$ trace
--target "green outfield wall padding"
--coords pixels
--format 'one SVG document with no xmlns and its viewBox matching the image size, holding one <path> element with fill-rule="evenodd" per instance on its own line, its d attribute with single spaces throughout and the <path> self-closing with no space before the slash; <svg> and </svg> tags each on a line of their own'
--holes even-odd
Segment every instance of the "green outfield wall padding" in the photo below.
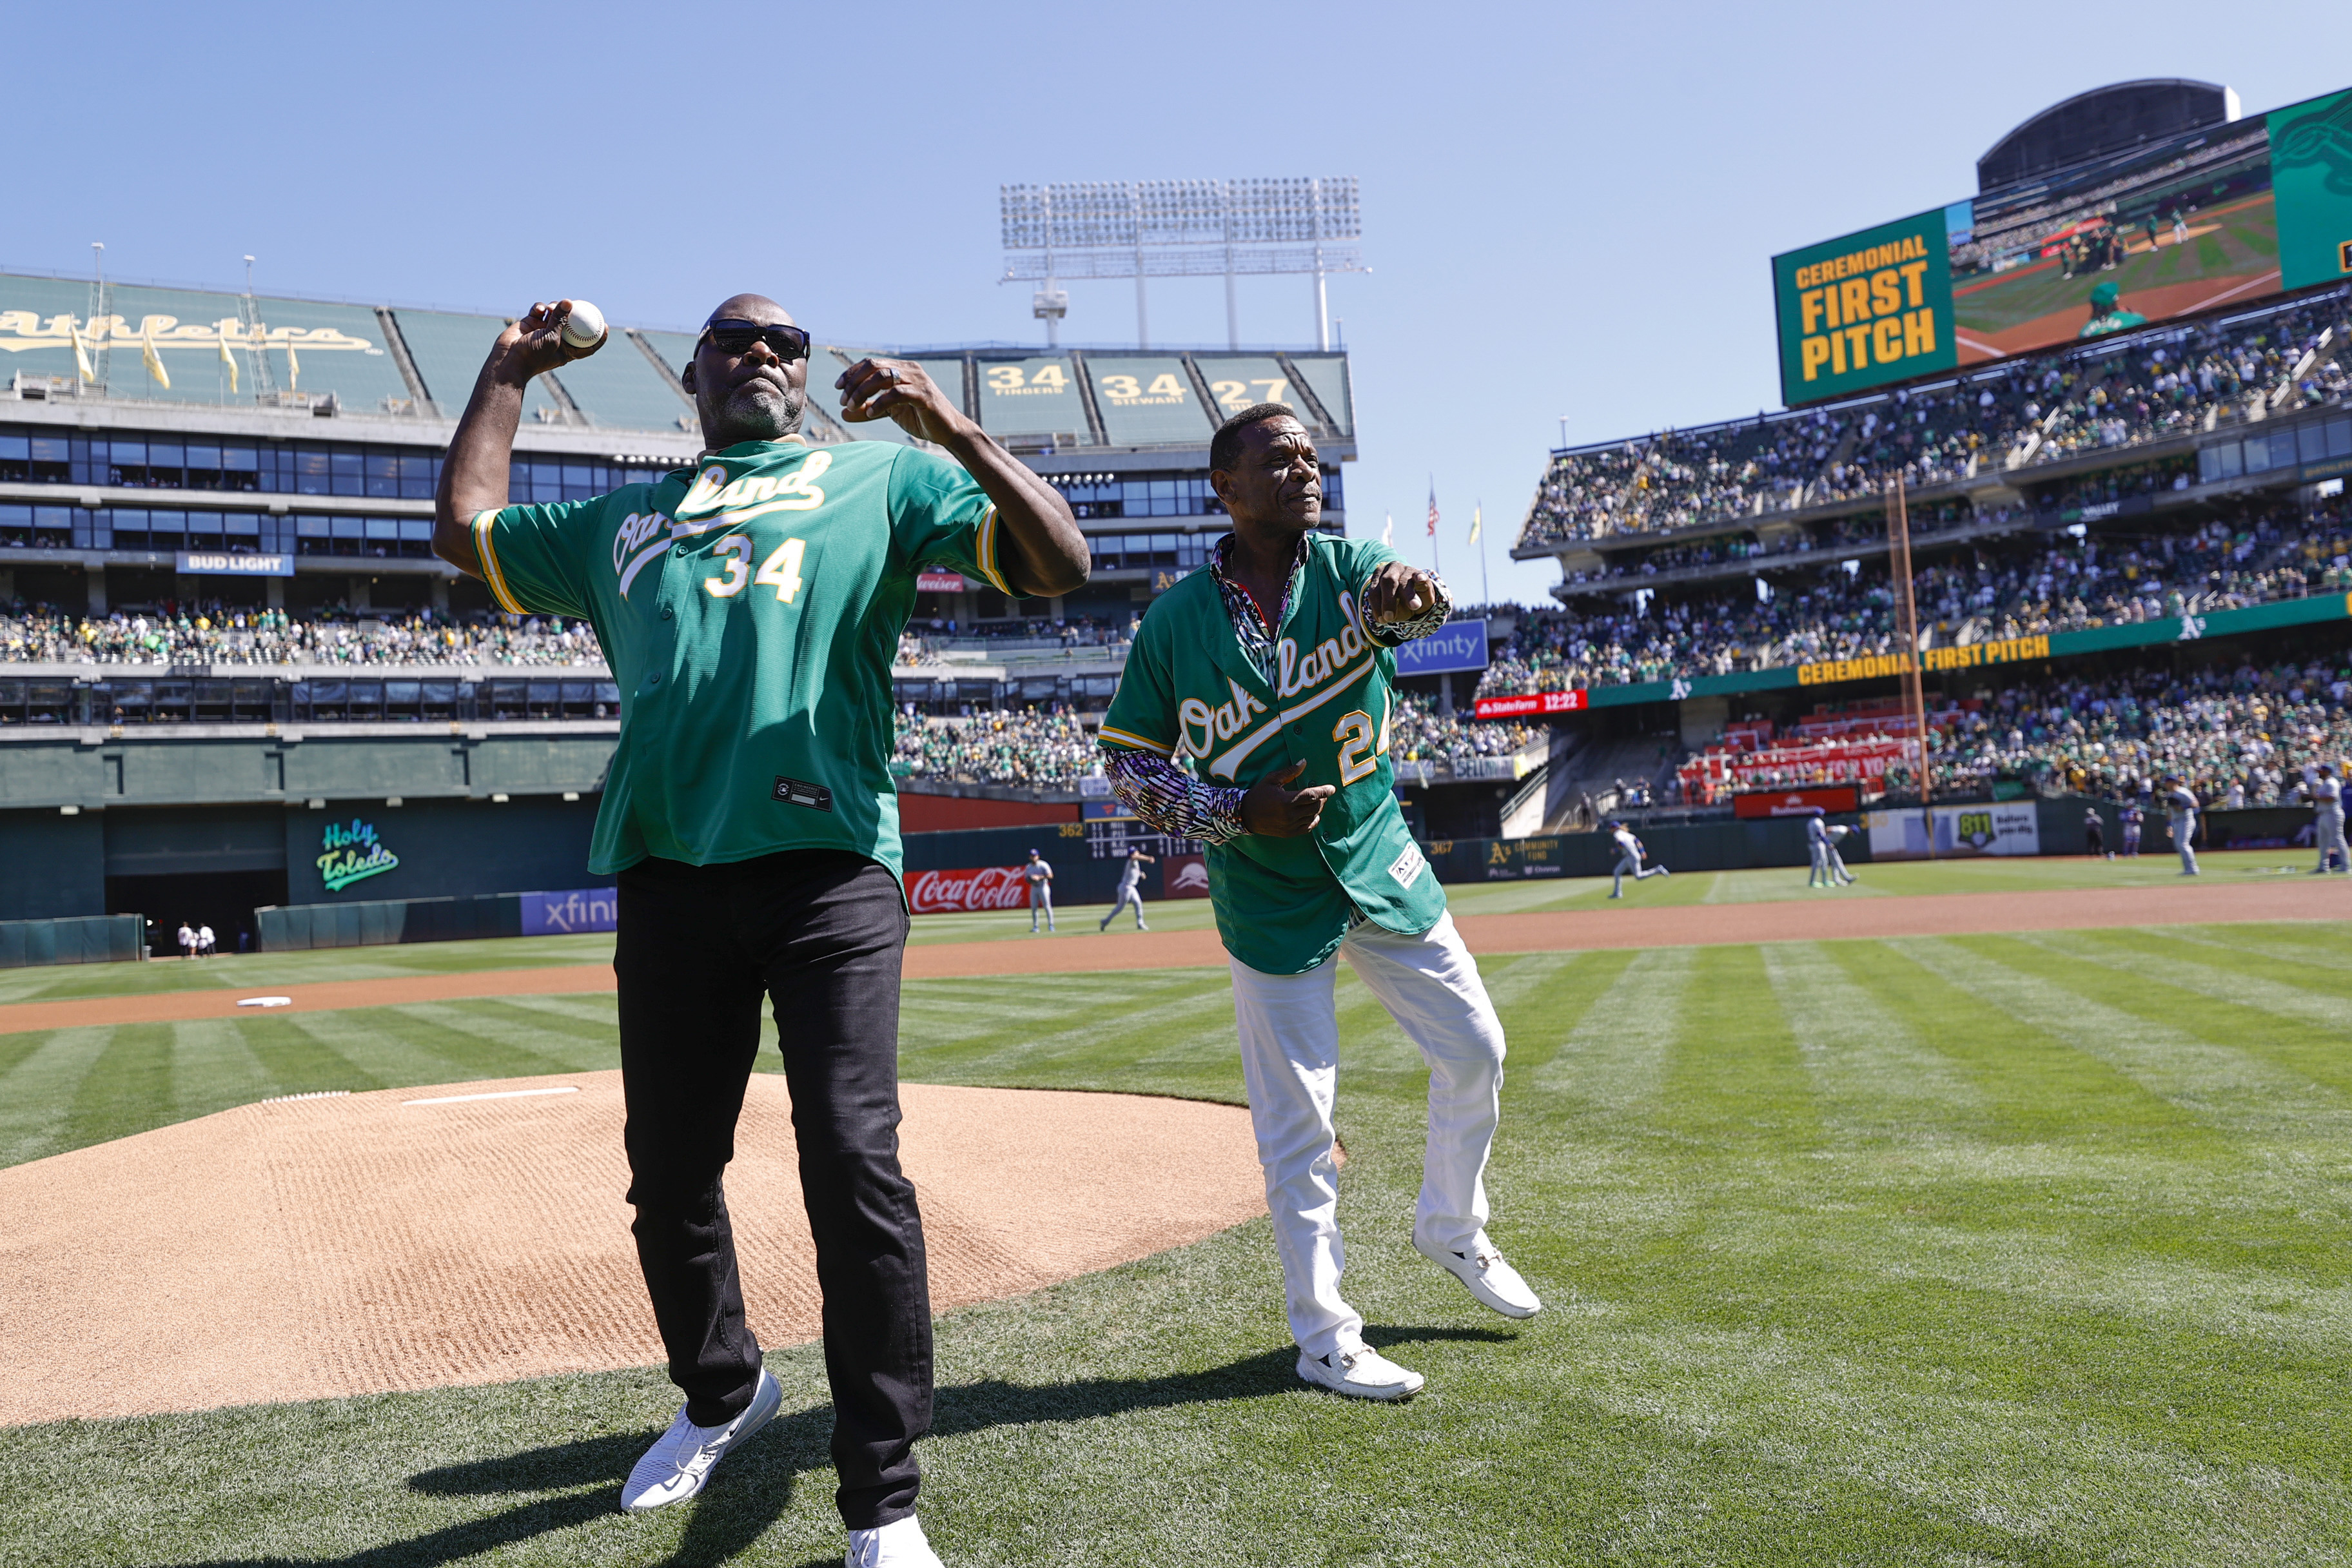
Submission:
<svg viewBox="0 0 2352 1568">
<path fill-rule="evenodd" d="M 52 965 L 144 961 L 148 956 L 144 916 L 137 914 L 114 915 L 47 920 L 0 921 L 0 969 Z"/>
<path fill-rule="evenodd" d="M 256 910 L 261 950 L 269 952 L 513 936 L 521 934 L 520 894 L 508 893 L 466 897 L 397 900 L 373 900 L 262 908 Z"/>
</svg>

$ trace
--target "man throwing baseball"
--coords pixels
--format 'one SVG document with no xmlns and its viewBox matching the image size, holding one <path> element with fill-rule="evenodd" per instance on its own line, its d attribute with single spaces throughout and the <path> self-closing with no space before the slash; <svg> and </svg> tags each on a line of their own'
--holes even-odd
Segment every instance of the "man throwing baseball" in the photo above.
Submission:
<svg viewBox="0 0 2352 1568">
<path fill-rule="evenodd" d="M 1098 930 L 1107 932 L 1109 923 L 1124 910 L 1132 906 L 1137 931 L 1149 931 L 1144 919 L 1140 885 L 1143 866 L 1155 863 L 1155 858 L 1144 854 L 1139 847 L 1130 847 L 1123 865 L 1114 903 L 1100 923 Z"/>
<path fill-rule="evenodd" d="M 589 868 L 618 878 L 618 1013 L 636 1249 L 683 1408 L 626 1480 L 622 1507 L 646 1510 L 695 1496 L 719 1461 L 772 1417 L 782 1396 L 746 1322 L 722 1179 L 759 1038 L 762 994 L 774 997 L 823 1305 L 839 1506 L 856 1564 L 937 1564 L 914 1514 L 919 1478 L 912 1447 L 931 1421 L 932 1359 L 925 1252 L 915 1195 L 898 1162 L 897 1021 L 906 917 L 895 795 L 888 771 L 892 658 L 922 568 L 935 563 L 976 575 L 1010 595 L 1065 593 L 1087 578 L 1087 551 L 1063 499 L 989 437 L 914 363 L 865 359 L 839 376 L 846 421 L 890 418 L 955 459 L 879 440 L 812 448 L 800 435 L 811 339 L 769 299 L 740 294 L 711 313 L 681 379 L 697 404 L 707 449 L 693 467 L 587 501 L 509 506 L 509 454 L 529 379 L 591 352 L 562 341 L 570 304 L 538 305 L 496 341 L 449 448 L 436 504 L 436 552 L 487 584 L 507 611 L 559 613 L 592 623 L 621 688 L 622 727 L 595 828 Z"/>
<path fill-rule="evenodd" d="M 1435 875 L 1409 835 L 1397 804 L 1388 749 L 1397 644 L 1437 631 L 1450 612 L 1444 586 L 1381 545 L 1319 533 L 1321 477 L 1317 449 L 1289 407 L 1265 403 L 1233 416 L 1213 438 L 1211 480 L 1233 521 L 1209 563 L 1154 602 L 1142 622 L 1099 736 L 1114 790 L 1138 816 L 1171 837 L 1204 839 L 1213 913 L 1230 963 L 1244 1073 L 1302 1378 L 1343 1394 L 1382 1400 L 1409 1397 L 1424 1381 L 1367 1346 L 1361 1319 L 1339 1295 L 1344 1254 L 1335 1215 L 1336 958 L 1343 954 L 1418 1047 L 1431 1070 L 1427 1147 L 1413 1241 L 1493 1310 L 1528 1318 L 1541 1304 L 1488 1239 L 1483 1173 L 1496 1130 L 1505 1038 L 1472 958 L 1456 934 Z"/>
</svg>

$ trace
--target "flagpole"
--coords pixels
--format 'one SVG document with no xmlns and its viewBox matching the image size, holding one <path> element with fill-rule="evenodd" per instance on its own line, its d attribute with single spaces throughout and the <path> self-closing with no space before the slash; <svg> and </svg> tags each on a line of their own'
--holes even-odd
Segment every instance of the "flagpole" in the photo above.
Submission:
<svg viewBox="0 0 2352 1568">
<path fill-rule="evenodd" d="M 1442 568 L 1437 533 L 1438 508 L 1434 493 L 1433 474 L 1431 479 L 1427 524 L 1427 532 L 1432 545 L 1433 558 L 1433 574 L 1442 577 Z"/>
<path fill-rule="evenodd" d="M 1483 537 L 1483 501 L 1474 504 L 1474 518 L 1473 535 L 1478 541 L 1482 574 L 1482 595 L 1490 614 L 1494 604 L 1491 595 L 1491 583 L 1488 569 L 1488 550 Z"/>
</svg>

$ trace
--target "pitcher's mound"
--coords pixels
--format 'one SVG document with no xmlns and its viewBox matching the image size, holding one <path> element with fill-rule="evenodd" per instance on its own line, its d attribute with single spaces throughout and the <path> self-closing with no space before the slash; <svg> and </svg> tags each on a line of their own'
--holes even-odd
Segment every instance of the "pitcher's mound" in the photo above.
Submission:
<svg viewBox="0 0 2352 1568">
<path fill-rule="evenodd" d="M 604 1072 L 262 1103 L 0 1171 L 0 1424 L 190 1410 L 647 1365 L 664 1359 L 628 1235 L 619 1073 Z M 920 1195 L 936 1309 L 1015 1294 L 1199 1239 L 1264 1212 L 1261 1181 L 1245 1110 L 1172 1099 L 906 1085 L 901 1158 Z M 819 1300 L 782 1077 L 751 1078 L 727 1183 L 751 1323 L 767 1343 L 811 1340 L 820 1333 Z"/>
</svg>

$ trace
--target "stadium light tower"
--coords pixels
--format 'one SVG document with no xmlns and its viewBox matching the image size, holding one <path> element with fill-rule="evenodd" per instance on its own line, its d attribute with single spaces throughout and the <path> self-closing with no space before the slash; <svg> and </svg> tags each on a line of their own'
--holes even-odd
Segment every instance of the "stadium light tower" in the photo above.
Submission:
<svg viewBox="0 0 2352 1568">
<path fill-rule="evenodd" d="M 1224 276 L 1229 345 L 1239 348 L 1235 278 L 1244 275 L 1304 274 L 1313 279 L 1316 343 L 1328 350 L 1330 341 L 1326 278 L 1332 272 L 1369 272 L 1354 242 L 1361 237 L 1358 181 L 1350 177 L 1063 183 L 1001 185 L 1002 232 L 1006 268 L 1000 281 L 1039 281 L 1032 312 L 1047 322 L 1049 344 L 1067 304 L 1061 279 L 1135 279 L 1139 347 L 1150 347 L 1146 281 L 1149 277 Z"/>
</svg>

